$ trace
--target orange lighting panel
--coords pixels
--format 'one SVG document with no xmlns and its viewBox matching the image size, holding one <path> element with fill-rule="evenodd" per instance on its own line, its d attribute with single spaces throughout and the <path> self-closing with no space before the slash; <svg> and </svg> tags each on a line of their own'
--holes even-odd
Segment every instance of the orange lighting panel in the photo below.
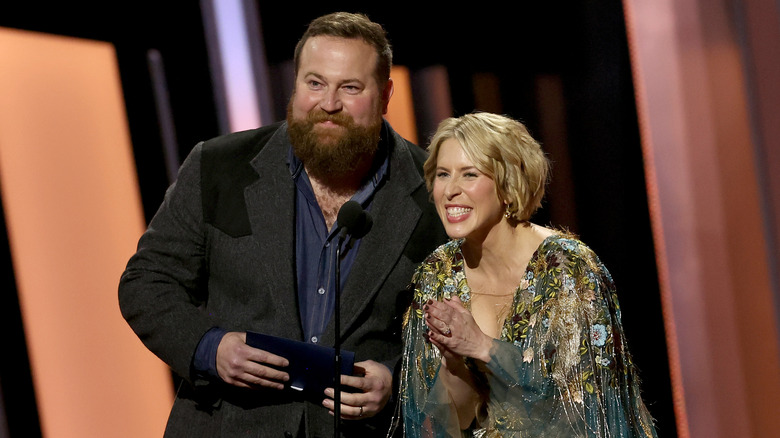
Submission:
<svg viewBox="0 0 780 438">
<path fill-rule="evenodd" d="M 145 226 L 114 47 L 107 43 L 24 31 L 0 28 L 0 184 L 10 246 L 42 430 L 45 437 L 161 437 L 173 398 L 171 378 L 167 366 L 145 349 L 119 313 L 117 294 L 118 280 Z"/>
<path fill-rule="evenodd" d="M 414 143 L 418 142 L 410 77 L 408 68 L 403 66 L 392 66 L 391 76 L 394 86 L 394 92 L 391 98 L 387 113 L 385 117 L 394 129 L 397 132 L 404 138 Z"/>
</svg>

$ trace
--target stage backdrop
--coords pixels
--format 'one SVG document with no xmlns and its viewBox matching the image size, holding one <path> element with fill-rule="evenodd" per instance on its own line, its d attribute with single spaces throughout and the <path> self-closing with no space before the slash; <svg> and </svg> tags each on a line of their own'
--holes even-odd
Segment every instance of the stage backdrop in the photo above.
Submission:
<svg viewBox="0 0 780 438">
<path fill-rule="evenodd" d="M 107 43 L 0 28 L 0 161 L 0 183 L 10 245 L 43 435 L 47 437 L 161 437 L 173 397 L 171 377 L 165 365 L 144 348 L 120 315 L 116 293 L 119 278 L 145 227 L 114 48 Z"/>
</svg>

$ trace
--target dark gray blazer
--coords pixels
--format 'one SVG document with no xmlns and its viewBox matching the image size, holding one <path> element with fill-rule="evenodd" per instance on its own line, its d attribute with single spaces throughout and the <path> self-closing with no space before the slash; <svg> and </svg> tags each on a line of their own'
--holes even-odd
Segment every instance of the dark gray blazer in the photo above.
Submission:
<svg viewBox="0 0 780 438">
<path fill-rule="evenodd" d="M 333 420 L 325 408 L 276 390 L 244 390 L 193 376 L 191 368 L 192 356 L 203 334 L 214 326 L 237 331 L 254 331 L 299 340 L 303 338 L 297 301 L 294 247 L 294 184 L 286 164 L 289 145 L 285 122 L 267 127 L 223 136 L 196 145 L 181 167 L 176 183 L 169 188 L 162 204 L 140 241 L 137 252 L 130 260 L 119 284 L 119 300 L 122 314 L 145 345 L 184 379 L 176 398 L 165 433 L 170 437 L 281 437 L 295 435 L 304 417 L 308 436 L 333 436 Z M 390 145 L 390 163 L 386 181 L 377 191 L 370 211 L 374 220 L 372 231 L 364 238 L 341 296 L 341 324 L 342 348 L 356 352 L 356 361 L 368 359 L 391 364 L 399 357 L 401 349 L 400 320 L 411 298 L 406 289 L 415 267 L 446 238 L 425 186 L 420 167 L 425 158 L 424 150 L 402 139 L 386 122 L 382 130 Z M 371 419 L 343 422 L 343 436 L 385 436 L 393 407 L 390 403 L 383 413 Z M 334 335 L 332 321 L 321 345 L 333 345 Z"/>
</svg>

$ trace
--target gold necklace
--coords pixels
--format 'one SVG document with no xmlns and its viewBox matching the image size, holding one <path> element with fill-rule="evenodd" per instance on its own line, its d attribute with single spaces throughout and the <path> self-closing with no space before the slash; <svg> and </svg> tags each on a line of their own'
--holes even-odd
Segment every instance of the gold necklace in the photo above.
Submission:
<svg viewBox="0 0 780 438">
<path fill-rule="evenodd" d="M 499 294 L 483 293 L 477 292 L 472 289 L 471 294 L 474 295 L 488 296 L 495 297 L 503 297 L 511 295 L 514 295 L 515 291 Z"/>
</svg>

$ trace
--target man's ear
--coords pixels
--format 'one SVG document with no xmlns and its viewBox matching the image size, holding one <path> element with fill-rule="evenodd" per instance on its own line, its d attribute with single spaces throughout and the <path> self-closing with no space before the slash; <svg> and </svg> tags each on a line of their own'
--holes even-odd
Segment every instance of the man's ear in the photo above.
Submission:
<svg viewBox="0 0 780 438">
<path fill-rule="evenodd" d="M 392 78 L 389 78 L 385 87 L 382 93 L 383 106 L 383 110 L 382 115 L 386 115 L 388 111 L 388 107 L 390 99 L 392 96 L 394 91 L 394 87 Z"/>
</svg>

